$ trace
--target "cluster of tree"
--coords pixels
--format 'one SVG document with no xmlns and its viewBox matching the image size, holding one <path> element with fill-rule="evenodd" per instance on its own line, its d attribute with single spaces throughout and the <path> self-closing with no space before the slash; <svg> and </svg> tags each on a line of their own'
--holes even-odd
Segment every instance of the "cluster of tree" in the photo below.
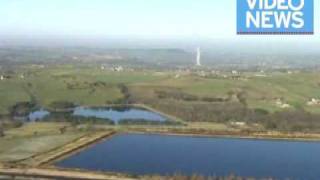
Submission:
<svg viewBox="0 0 320 180">
<path fill-rule="evenodd" d="M 78 122 L 85 123 L 100 124 L 113 125 L 116 123 L 113 120 L 105 118 L 101 119 L 103 118 L 91 117 L 85 117 L 77 116 L 73 116 L 73 118 L 72 122 L 76 121 Z"/>
<path fill-rule="evenodd" d="M 86 89 L 90 87 L 86 84 L 85 83 L 83 84 L 79 82 L 65 82 L 68 90 L 81 89 Z"/>
<path fill-rule="evenodd" d="M 64 82 L 67 84 L 67 88 L 71 90 L 76 89 L 85 89 L 92 88 L 90 89 L 101 88 L 112 87 L 113 85 L 107 83 L 102 81 L 90 82 L 92 83 L 86 82 L 80 82 L 75 81 L 71 82 Z"/>
<path fill-rule="evenodd" d="M 295 131 L 298 132 L 320 132 L 320 114 L 311 113 L 306 111 L 302 109 L 296 110 L 291 110 L 279 112 L 271 113 L 263 109 L 251 109 L 242 103 L 238 102 L 216 103 L 204 104 L 198 103 L 181 103 L 173 101 L 152 103 L 153 107 L 162 111 L 166 113 L 174 115 L 183 119 L 187 121 L 200 122 L 216 122 L 225 123 L 237 121 L 240 122 L 245 122 L 248 124 L 261 124 L 268 130 L 290 131 L 291 132 Z"/>
<path fill-rule="evenodd" d="M 165 90 L 167 91 L 159 90 L 155 91 L 156 95 L 157 93 L 157 98 L 162 99 L 171 99 L 183 101 L 195 101 L 210 102 L 214 103 L 215 102 L 226 102 L 231 101 L 234 99 L 242 104 L 247 105 L 246 98 L 246 93 L 242 91 L 236 92 L 230 91 L 226 97 L 201 97 L 194 95 L 189 94 L 182 91 L 178 89 L 172 89 L 170 90 Z"/>
<path fill-rule="evenodd" d="M 13 106 L 9 108 L 9 111 L 12 116 L 25 116 L 29 114 L 31 112 L 36 108 L 36 104 L 31 102 L 19 102 L 17 103 Z"/>
<path fill-rule="evenodd" d="M 104 110 L 108 110 L 106 111 L 110 110 L 114 110 L 120 112 L 124 112 L 129 111 L 133 108 L 132 107 L 124 105 L 118 105 L 120 106 L 106 107 L 102 107 L 104 108 L 98 107 L 91 107 L 91 109 L 102 110 L 100 109 Z"/>
<path fill-rule="evenodd" d="M 243 120 L 246 115 L 247 110 L 242 104 L 238 103 L 212 103 L 208 104 L 198 103 L 189 103 L 170 101 L 163 101 L 152 104 L 153 107 L 169 114 L 171 114 L 181 118 L 187 121 L 195 121 L 202 122 L 206 121 L 225 122 L 229 120 L 234 120 L 239 121 Z"/>
<path fill-rule="evenodd" d="M 224 102 L 228 101 L 228 99 L 220 97 L 205 97 L 201 98 L 201 101 L 208 102 Z"/>
<path fill-rule="evenodd" d="M 131 103 L 136 103 L 147 104 L 161 111 L 178 117 L 186 121 L 201 122 L 218 122 L 222 123 L 237 122 L 244 122 L 249 125 L 258 123 L 264 126 L 268 130 L 308 132 L 320 132 L 320 114 L 310 113 L 302 109 L 285 111 L 273 113 L 271 113 L 263 109 L 250 109 L 247 105 L 247 94 L 243 91 L 229 91 L 226 99 L 202 98 L 187 94 L 178 89 L 161 90 L 155 91 L 157 96 L 152 98 L 148 97 L 145 98 L 135 94 L 126 89 Z M 197 100 L 199 101 L 192 101 Z"/>
<path fill-rule="evenodd" d="M 70 122 L 74 125 L 82 124 L 84 123 L 103 124 L 114 125 L 114 121 L 110 120 L 111 119 L 104 118 L 88 117 L 78 116 L 74 115 L 71 113 L 58 112 L 54 112 L 49 115 L 43 119 L 43 121 L 47 121 L 64 122 Z"/>
<path fill-rule="evenodd" d="M 5 135 L 4 129 L 1 123 L 0 125 L 0 138 L 5 136 Z"/>
<path fill-rule="evenodd" d="M 154 121 L 143 119 L 123 119 L 118 122 L 119 125 L 158 125 L 175 126 L 182 125 L 182 123 L 181 122 L 173 121 L 168 121 L 170 120 L 164 121 Z"/>
<path fill-rule="evenodd" d="M 67 130 L 67 128 L 68 127 L 64 126 L 60 128 L 59 129 L 60 134 L 65 134 Z"/>
<path fill-rule="evenodd" d="M 130 103 L 131 95 L 129 91 L 129 89 L 126 85 L 122 84 L 119 84 L 118 87 L 123 95 L 122 104 L 130 104 L 131 102 Z"/>
<path fill-rule="evenodd" d="M 278 112 L 271 114 L 266 118 L 262 121 L 259 121 L 268 129 L 273 129 L 285 131 L 309 132 L 320 132 L 320 114 L 314 114 L 306 111 L 302 109 L 297 109 L 299 110 L 291 111 L 286 111 Z"/>
<path fill-rule="evenodd" d="M 112 87 L 112 85 L 102 81 L 95 81 L 97 82 L 90 83 L 90 87 L 94 88 L 101 87 Z"/>
<path fill-rule="evenodd" d="M 52 102 L 50 105 L 50 106 L 54 111 L 58 111 L 65 110 L 67 111 L 74 108 L 75 107 L 77 106 L 74 103 L 66 101 L 54 101 L 56 102 Z"/>
<path fill-rule="evenodd" d="M 186 101 L 197 101 L 200 99 L 197 96 L 188 94 L 178 90 L 173 90 L 169 91 L 155 91 L 155 92 L 157 95 L 159 99 L 172 99 Z"/>
<path fill-rule="evenodd" d="M 122 98 L 120 98 L 113 100 L 109 100 L 105 101 L 105 104 L 111 105 L 112 104 L 117 105 L 122 104 L 120 105 L 125 104 L 127 104 L 128 101 L 126 99 Z"/>
</svg>

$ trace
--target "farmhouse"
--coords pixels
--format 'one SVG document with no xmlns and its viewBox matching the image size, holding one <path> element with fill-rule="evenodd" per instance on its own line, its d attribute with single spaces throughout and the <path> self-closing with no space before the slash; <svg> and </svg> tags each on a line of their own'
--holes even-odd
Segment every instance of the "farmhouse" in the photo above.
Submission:
<svg viewBox="0 0 320 180">
<path fill-rule="evenodd" d="M 313 106 L 320 105 L 320 99 L 312 98 L 311 100 L 307 102 L 308 107 L 309 106 Z"/>
<path fill-rule="evenodd" d="M 2 81 L 8 79 L 12 78 L 10 77 L 12 76 L 2 75 L 0 77 L 1 82 Z"/>
<path fill-rule="evenodd" d="M 284 109 L 289 108 L 292 106 L 290 104 L 284 103 L 281 99 L 277 99 L 276 101 L 276 105 L 281 108 Z"/>
<path fill-rule="evenodd" d="M 245 126 L 247 124 L 244 122 L 231 122 L 230 124 L 234 126 Z"/>
<path fill-rule="evenodd" d="M 121 66 L 116 66 L 118 67 L 114 67 L 114 71 L 116 72 L 120 72 L 124 71 L 124 68 Z"/>
</svg>

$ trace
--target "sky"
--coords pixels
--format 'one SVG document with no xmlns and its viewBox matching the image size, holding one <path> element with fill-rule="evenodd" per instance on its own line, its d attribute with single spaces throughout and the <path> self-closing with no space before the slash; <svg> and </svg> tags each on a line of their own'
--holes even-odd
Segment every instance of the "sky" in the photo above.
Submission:
<svg viewBox="0 0 320 180">
<path fill-rule="evenodd" d="M 123 37 L 158 38 L 164 37 L 185 38 L 240 38 L 257 39 L 257 37 L 240 37 L 236 35 L 236 0 L 0 0 L 0 36 L 17 37 L 26 37 L 49 36 L 110 38 Z M 304 40 L 320 38 L 316 35 L 311 37 L 265 37 L 268 39 L 281 39 L 292 40 L 299 39 Z M 315 0 L 315 7 L 316 17 L 320 11 L 319 6 L 319 0 Z M 319 29 L 319 23 L 315 23 L 315 29 Z"/>
</svg>

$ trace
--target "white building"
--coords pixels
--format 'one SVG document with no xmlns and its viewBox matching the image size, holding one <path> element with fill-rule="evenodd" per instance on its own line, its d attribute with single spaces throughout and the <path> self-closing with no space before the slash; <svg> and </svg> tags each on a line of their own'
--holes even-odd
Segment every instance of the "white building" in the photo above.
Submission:
<svg viewBox="0 0 320 180">
<path fill-rule="evenodd" d="M 281 108 L 284 109 L 291 108 L 291 105 L 287 103 L 284 103 L 281 99 L 277 99 L 276 101 L 276 105 Z"/>
<path fill-rule="evenodd" d="M 232 70 L 232 74 L 234 75 L 238 75 L 239 74 L 238 71 L 234 70 Z"/>
<path fill-rule="evenodd" d="M 118 67 L 114 67 L 114 71 L 116 72 L 120 72 L 124 71 L 124 68 L 121 66 L 116 66 Z"/>
<path fill-rule="evenodd" d="M 231 125 L 236 126 L 245 126 L 247 124 L 244 122 L 231 122 Z"/>
<path fill-rule="evenodd" d="M 307 102 L 308 107 L 309 106 L 313 106 L 320 105 L 320 99 L 318 99 L 312 98 L 311 100 Z"/>
</svg>

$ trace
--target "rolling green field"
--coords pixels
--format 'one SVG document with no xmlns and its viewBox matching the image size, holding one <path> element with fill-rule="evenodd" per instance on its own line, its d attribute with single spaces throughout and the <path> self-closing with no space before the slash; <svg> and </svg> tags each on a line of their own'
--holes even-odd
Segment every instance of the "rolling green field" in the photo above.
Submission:
<svg viewBox="0 0 320 180">
<path fill-rule="evenodd" d="M 276 100 L 280 99 L 285 103 L 289 104 L 292 108 L 303 108 L 309 111 L 320 113 L 320 106 L 307 106 L 307 102 L 312 98 L 320 98 L 320 74 L 316 73 L 298 73 L 294 74 L 278 73 L 271 74 L 266 77 L 256 77 L 252 74 L 244 74 L 244 78 L 237 80 L 226 78 L 207 78 L 194 75 L 186 75 L 178 78 L 174 78 L 174 73 L 170 72 L 157 73 L 150 71 L 118 72 L 104 71 L 96 67 L 92 67 L 76 68 L 72 66 L 59 66 L 41 69 L 28 66 L 19 69 L 10 79 L 0 81 L 0 114 L 7 114 L 9 108 L 18 102 L 35 100 L 40 106 L 47 107 L 53 102 L 60 101 L 65 101 L 72 102 L 78 105 L 82 105 L 95 106 L 109 104 L 123 98 L 119 85 L 124 83 L 136 97 L 142 99 L 151 98 L 155 99 L 156 91 L 166 91 L 175 90 L 184 93 L 200 97 L 215 97 L 226 98 L 230 92 L 244 92 L 249 108 L 261 108 L 272 112 L 277 111 L 283 110 L 276 105 Z M 23 73 L 24 78 L 20 78 Z"/>
<path fill-rule="evenodd" d="M 78 105 L 97 106 L 106 104 L 123 98 L 123 95 L 118 87 L 119 84 L 129 84 L 141 82 L 148 82 L 158 80 L 164 77 L 159 76 L 155 76 L 150 72 L 136 72 L 118 73 L 107 71 L 103 71 L 96 68 L 86 68 L 80 69 L 67 66 L 40 69 L 29 67 L 18 70 L 10 79 L 0 81 L 0 114 L 7 114 L 9 108 L 18 102 L 30 101 L 32 100 L 42 107 L 48 107 L 51 103 L 59 101 L 65 101 L 72 102 Z M 24 78 L 20 78 L 23 73 Z"/>
<path fill-rule="evenodd" d="M 8 108 L 12 106 L 18 102 L 23 101 L 30 101 L 30 97 L 28 93 L 25 90 L 23 86 L 24 82 L 20 80 L 9 80 L 11 81 L 6 81 L 0 82 L 0 112 L 1 114 L 8 113 Z"/>
<path fill-rule="evenodd" d="M 268 110 L 272 112 L 277 111 L 281 111 L 282 109 L 276 105 L 276 100 L 281 98 L 284 103 L 290 104 L 293 108 L 302 107 L 312 112 L 316 112 L 320 113 L 320 106 L 307 106 L 307 102 L 312 98 L 320 99 L 320 79 L 319 81 L 320 74 L 312 73 L 300 73 L 298 74 L 276 74 L 269 77 L 256 77 L 252 76 L 245 79 L 238 80 L 213 78 L 204 78 L 192 76 L 187 76 L 176 79 L 173 78 L 159 81 L 156 83 L 146 83 L 131 86 L 134 92 L 143 96 L 149 95 L 150 97 L 155 95 L 153 92 L 160 89 L 166 91 L 169 89 L 177 89 L 182 92 L 201 97 L 227 97 L 229 92 L 238 92 L 236 91 L 244 92 L 246 96 L 248 105 L 251 108 L 260 108 Z"/>
</svg>

